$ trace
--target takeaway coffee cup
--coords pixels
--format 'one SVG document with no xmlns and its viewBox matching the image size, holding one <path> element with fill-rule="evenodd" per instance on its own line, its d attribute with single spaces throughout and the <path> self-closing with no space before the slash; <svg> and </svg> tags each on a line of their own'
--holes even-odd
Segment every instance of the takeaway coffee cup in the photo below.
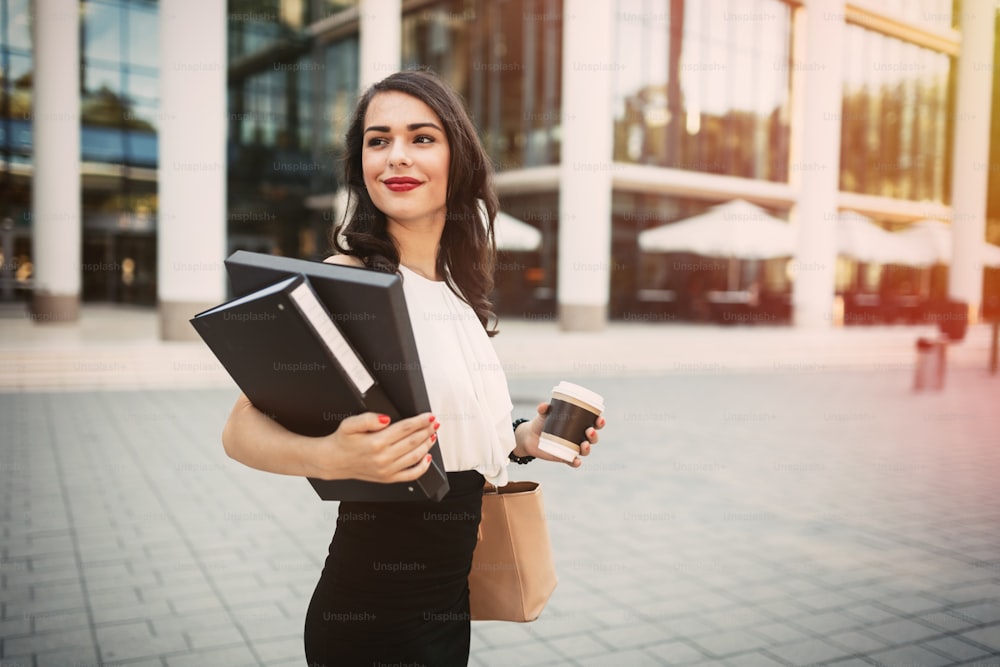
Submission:
<svg viewBox="0 0 1000 667">
<path fill-rule="evenodd" d="M 540 438 L 539 449 L 567 461 L 573 461 L 580 451 L 580 443 L 587 440 L 586 430 L 594 425 L 604 409 L 604 400 L 599 394 L 578 385 L 563 381 L 553 388 L 550 405 Z"/>
</svg>

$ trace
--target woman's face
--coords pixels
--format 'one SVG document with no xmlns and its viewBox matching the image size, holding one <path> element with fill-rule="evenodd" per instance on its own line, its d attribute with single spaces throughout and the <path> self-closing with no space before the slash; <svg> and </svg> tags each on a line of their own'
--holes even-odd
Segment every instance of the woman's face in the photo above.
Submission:
<svg viewBox="0 0 1000 667">
<path fill-rule="evenodd" d="M 403 224 L 445 221 L 450 149 L 442 122 L 429 106 L 415 97 L 396 91 L 377 93 L 371 100 L 365 113 L 362 155 L 362 169 L 366 188 L 375 206 L 383 212 L 392 223 Z"/>
</svg>

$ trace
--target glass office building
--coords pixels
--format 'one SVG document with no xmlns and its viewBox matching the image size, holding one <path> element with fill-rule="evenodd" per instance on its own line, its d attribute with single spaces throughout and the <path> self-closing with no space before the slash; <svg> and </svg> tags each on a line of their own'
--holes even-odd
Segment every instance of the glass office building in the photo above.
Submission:
<svg viewBox="0 0 1000 667">
<path fill-rule="evenodd" d="M 681 317 L 690 315 L 682 301 L 692 289 L 732 289 L 733 269 L 722 262 L 670 261 L 638 249 L 640 232 L 682 219 L 734 198 L 750 199 L 778 218 L 793 219 L 801 180 L 811 167 L 802 154 L 803 137 L 827 127 L 805 127 L 801 111 L 809 62 L 803 59 L 810 36 L 800 3 L 777 0 L 602 0 L 595 4 L 608 18 L 608 113 L 588 131 L 610 139 L 606 167 L 610 206 L 586 224 L 608 227 L 609 246 L 602 269 L 609 288 L 605 311 L 611 319 L 664 312 L 657 296 L 672 294 Z M 326 0 L 229 0 L 227 39 L 227 236 L 229 246 L 312 258 L 326 255 L 337 208 L 338 158 L 353 103 L 364 79 L 364 14 L 379 3 Z M 566 44 L 593 26 L 567 14 L 563 0 L 408 0 L 400 3 L 397 30 L 389 34 L 401 68 L 431 67 L 461 92 L 497 169 L 502 210 L 543 233 L 540 249 L 504 255 L 498 275 L 500 311 L 513 315 L 552 316 L 559 312 L 559 269 L 567 178 L 563 152 L 569 119 L 581 110 L 564 105 L 564 91 L 585 66 Z M 825 112 L 838 129 L 837 206 L 861 211 L 890 230 L 924 217 L 948 218 L 952 205 L 955 125 L 966 115 L 990 112 L 958 108 L 956 80 L 961 50 L 961 8 L 956 0 L 868 0 L 821 18 L 842 32 L 840 108 Z M 148 0 L 80 0 L 80 58 L 83 300 L 154 304 L 157 297 L 157 130 L 160 118 L 158 22 L 166 4 Z M 22 281 L 3 298 L 23 298 L 31 275 L 32 49 L 30 0 L 0 0 L 0 187 L 7 226 L 4 265 Z M 751 284 L 787 305 L 793 277 L 784 260 L 739 265 L 737 288 Z M 988 235 L 1000 240 L 1000 141 L 994 116 L 990 159 L 969 169 L 989 178 Z M 870 270 L 852 273 L 840 266 L 834 290 L 893 279 Z M 977 66 L 993 68 L 994 54 L 987 54 Z M 940 289 L 941 271 L 928 289 Z"/>
<path fill-rule="evenodd" d="M 156 1 L 88 0 L 80 4 L 81 140 L 80 152 L 83 199 L 82 300 L 155 304 L 157 123 L 158 103 L 158 7 Z M 15 272 L 27 283 L 31 265 L 30 232 L 32 216 L 31 196 L 33 111 L 31 5 L 30 0 L 3 0 L 0 4 L 0 63 L 2 94 L 0 128 L 0 155 L 4 156 L 0 180 L 4 194 L 1 215 L 13 224 L 12 249 L 4 248 L 5 260 L 13 265 Z"/>
</svg>

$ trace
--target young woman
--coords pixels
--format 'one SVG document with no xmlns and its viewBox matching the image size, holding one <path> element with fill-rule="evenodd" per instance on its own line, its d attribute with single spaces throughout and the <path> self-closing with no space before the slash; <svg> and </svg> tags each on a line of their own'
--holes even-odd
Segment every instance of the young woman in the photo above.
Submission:
<svg viewBox="0 0 1000 667">
<path fill-rule="evenodd" d="M 306 617 L 305 646 L 309 665 L 423 664 L 438 667 L 463 666 L 468 662 L 470 643 L 468 577 L 477 536 L 484 479 L 501 486 L 506 483 L 509 461 L 559 460 L 537 449 L 547 403 L 539 404 L 535 418 L 511 423 L 512 405 L 502 367 L 489 340 L 493 315 L 489 300 L 495 251 L 492 222 L 498 210 L 490 163 L 459 97 L 435 76 L 422 70 L 396 73 L 371 87 L 361 98 L 346 138 L 345 179 L 354 208 L 348 222 L 336 232 L 331 262 L 400 273 L 432 411 L 393 423 L 385 416 L 367 412 L 344 420 L 329 437 L 309 438 L 290 433 L 256 410 L 244 396 L 237 401 L 222 436 L 227 453 L 244 464 L 271 472 L 333 479 L 352 478 L 383 482 L 410 481 L 422 475 L 430 464 L 429 449 L 439 438 L 451 490 L 441 502 L 340 503 L 336 530 Z M 590 428 L 579 455 L 588 455 L 599 434 Z"/>
</svg>

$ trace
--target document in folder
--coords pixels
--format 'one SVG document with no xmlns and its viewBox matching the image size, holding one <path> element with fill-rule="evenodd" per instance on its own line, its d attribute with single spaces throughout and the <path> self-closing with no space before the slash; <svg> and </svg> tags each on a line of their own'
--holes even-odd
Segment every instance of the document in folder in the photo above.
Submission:
<svg viewBox="0 0 1000 667">
<path fill-rule="evenodd" d="M 244 292 L 232 301 L 198 315 L 191 321 L 254 405 L 290 429 L 310 436 L 333 432 L 344 417 L 368 410 L 389 414 L 394 420 L 430 410 L 399 277 L 324 263 L 239 252 L 227 259 L 234 290 Z M 413 483 L 382 484 L 357 480 L 308 480 L 324 500 L 375 501 L 440 500 L 449 488 L 438 444 L 431 447 L 432 463 L 427 472 Z M 309 299 L 313 319 L 303 314 L 301 303 L 285 302 L 294 293 Z M 324 341 L 321 329 L 338 341 L 333 345 Z M 245 386 L 230 365 L 236 365 L 249 386 Z M 331 309 L 329 305 L 334 294 L 344 297 Z M 291 262 L 311 273 L 286 269 Z M 324 356 L 317 359 L 305 356 L 307 349 Z M 353 355 L 345 361 L 336 350 Z M 279 267 L 273 267 L 273 260 L 284 260 Z M 348 326 L 361 321 L 369 327 Z"/>
</svg>

